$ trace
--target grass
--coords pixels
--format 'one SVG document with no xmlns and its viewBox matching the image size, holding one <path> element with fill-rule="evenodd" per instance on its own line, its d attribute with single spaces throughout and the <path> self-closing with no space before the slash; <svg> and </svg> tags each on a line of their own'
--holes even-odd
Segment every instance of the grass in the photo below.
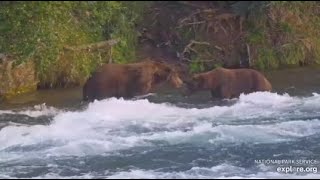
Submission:
<svg viewBox="0 0 320 180">
<path fill-rule="evenodd" d="M 49 87 L 70 86 L 81 84 L 99 64 L 107 62 L 111 57 L 115 62 L 124 63 L 132 61 L 135 57 L 136 37 L 135 26 L 148 3 L 140 2 L 117 2 L 113 1 L 97 2 L 34 2 L 15 2 L 2 4 L 0 8 L 0 46 L 0 52 L 3 52 L 14 55 L 17 65 L 23 62 L 30 61 L 34 61 L 36 65 L 36 72 L 40 81 L 39 86 L 43 88 Z M 101 41 L 113 38 L 121 39 L 120 43 L 113 47 L 111 55 L 110 49 L 95 51 L 72 52 L 63 50 L 65 46 L 78 46 Z"/>
<path fill-rule="evenodd" d="M 272 69 L 289 66 L 299 66 L 299 64 L 319 64 L 320 55 L 319 57 L 320 44 L 316 37 L 320 36 L 320 18 L 316 15 L 320 9 L 315 2 L 298 2 L 300 1 L 292 2 L 281 1 L 279 2 L 271 2 L 263 16 L 259 18 L 253 16 L 247 20 L 249 21 L 247 28 L 249 33 L 247 39 L 251 47 L 255 48 L 257 53 L 256 53 L 254 58 L 255 62 L 254 66 L 260 70 Z"/>
</svg>

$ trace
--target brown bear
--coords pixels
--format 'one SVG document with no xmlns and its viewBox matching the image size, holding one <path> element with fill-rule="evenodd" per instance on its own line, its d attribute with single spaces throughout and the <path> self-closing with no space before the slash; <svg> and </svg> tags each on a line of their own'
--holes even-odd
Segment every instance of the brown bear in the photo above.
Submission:
<svg viewBox="0 0 320 180">
<path fill-rule="evenodd" d="M 178 88 L 182 87 L 183 83 L 175 69 L 164 63 L 149 60 L 136 63 L 128 64 L 106 64 L 102 66 L 95 72 L 91 76 L 84 85 L 83 90 L 83 100 L 89 100 L 91 101 L 95 99 L 99 100 L 110 97 L 116 97 L 131 98 L 135 96 L 142 95 L 152 92 L 158 87 L 166 82 L 170 82 L 170 83 L 174 88 Z"/>
<path fill-rule="evenodd" d="M 185 94 L 188 95 L 196 91 L 203 90 L 207 90 L 211 91 L 212 97 L 217 98 L 224 98 L 228 99 L 232 98 L 239 97 L 241 93 L 247 94 L 258 91 L 271 91 L 272 89 L 271 83 L 266 79 L 266 77 L 259 72 L 255 70 L 251 69 L 235 69 L 217 68 L 213 70 L 203 73 L 196 74 L 192 76 L 192 79 L 186 82 L 187 88 Z"/>
</svg>

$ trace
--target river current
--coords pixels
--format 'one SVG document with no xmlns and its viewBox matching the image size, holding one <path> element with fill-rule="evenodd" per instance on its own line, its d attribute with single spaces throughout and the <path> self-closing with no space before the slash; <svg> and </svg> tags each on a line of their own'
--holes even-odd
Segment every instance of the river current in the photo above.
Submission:
<svg viewBox="0 0 320 180">
<path fill-rule="evenodd" d="M 308 91 L 292 91 L 300 88 L 298 84 L 288 84 L 280 83 L 278 87 L 274 79 L 276 89 L 272 92 L 259 92 L 248 94 L 242 94 L 239 98 L 217 101 L 210 100 L 209 94 L 201 94 L 192 98 L 186 98 L 174 93 L 156 93 L 128 100 L 111 98 L 89 103 L 80 103 L 80 89 L 64 93 L 65 97 L 61 96 L 51 97 L 51 104 L 30 100 L 33 95 L 24 96 L 25 104 L 15 100 L 20 106 L 9 104 L 3 104 L 0 113 L 0 178 L 320 178 L 319 168 L 320 164 L 320 85 L 309 83 Z M 56 105 L 54 99 L 62 99 L 68 102 L 63 105 Z"/>
</svg>

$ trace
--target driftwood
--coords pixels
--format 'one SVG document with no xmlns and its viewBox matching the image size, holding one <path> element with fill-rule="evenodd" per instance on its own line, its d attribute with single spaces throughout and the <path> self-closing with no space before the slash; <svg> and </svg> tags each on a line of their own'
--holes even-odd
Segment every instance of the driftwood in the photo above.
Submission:
<svg viewBox="0 0 320 180">
<path fill-rule="evenodd" d="M 192 51 L 195 53 L 199 53 L 194 49 L 191 47 L 196 44 L 203 45 L 210 45 L 210 43 L 206 42 L 202 42 L 193 40 L 192 39 L 188 45 L 186 45 L 186 46 L 181 54 L 182 55 L 179 55 L 180 60 L 183 60 L 191 62 L 193 61 L 189 59 L 184 56 L 186 52 L 187 53 L 191 53 L 189 52 Z M 208 62 L 210 61 L 211 63 L 211 60 L 206 60 L 208 61 L 200 61 L 203 62 Z"/>
<path fill-rule="evenodd" d="M 65 50 L 74 51 L 81 51 L 86 50 L 91 51 L 97 49 L 105 48 L 107 47 L 111 47 L 119 42 L 119 40 L 117 39 L 114 39 L 110 40 L 94 43 L 86 45 L 77 46 L 75 47 L 65 46 L 64 48 Z"/>
<path fill-rule="evenodd" d="M 191 47 L 196 44 L 203 45 L 210 45 L 210 43 L 206 42 L 201 42 L 193 40 L 191 40 L 189 44 L 185 47 L 183 52 L 182 53 L 183 56 L 185 53 L 190 52 L 190 50 L 196 53 L 198 53 L 196 50 Z"/>
</svg>

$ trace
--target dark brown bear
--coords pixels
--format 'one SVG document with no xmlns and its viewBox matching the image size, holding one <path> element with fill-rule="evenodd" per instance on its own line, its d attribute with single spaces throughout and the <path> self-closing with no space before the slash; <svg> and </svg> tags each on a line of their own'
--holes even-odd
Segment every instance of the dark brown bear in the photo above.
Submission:
<svg viewBox="0 0 320 180">
<path fill-rule="evenodd" d="M 116 97 L 131 98 L 138 95 L 144 95 L 148 93 L 152 92 L 158 87 L 164 83 L 169 82 L 175 88 L 180 88 L 183 84 L 183 82 L 176 71 L 168 65 L 164 63 L 156 62 L 150 60 L 141 62 L 129 64 L 106 64 L 102 66 L 88 79 L 83 88 L 83 99 L 93 101 L 91 100 L 98 99 L 98 100 L 110 97 Z"/>
<path fill-rule="evenodd" d="M 196 74 L 192 76 L 192 80 L 187 82 L 187 90 L 186 94 L 189 95 L 196 91 L 203 90 L 207 90 L 211 91 L 212 97 L 217 98 L 224 98 L 228 99 L 232 98 L 239 97 L 241 93 L 247 94 L 258 91 L 271 91 L 272 89 L 271 83 L 266 79 L 264 75 L 257 71 L 252 69 L 233 69 L 217 68 L 213 70 L 208 72 Z"/>
</svg>

